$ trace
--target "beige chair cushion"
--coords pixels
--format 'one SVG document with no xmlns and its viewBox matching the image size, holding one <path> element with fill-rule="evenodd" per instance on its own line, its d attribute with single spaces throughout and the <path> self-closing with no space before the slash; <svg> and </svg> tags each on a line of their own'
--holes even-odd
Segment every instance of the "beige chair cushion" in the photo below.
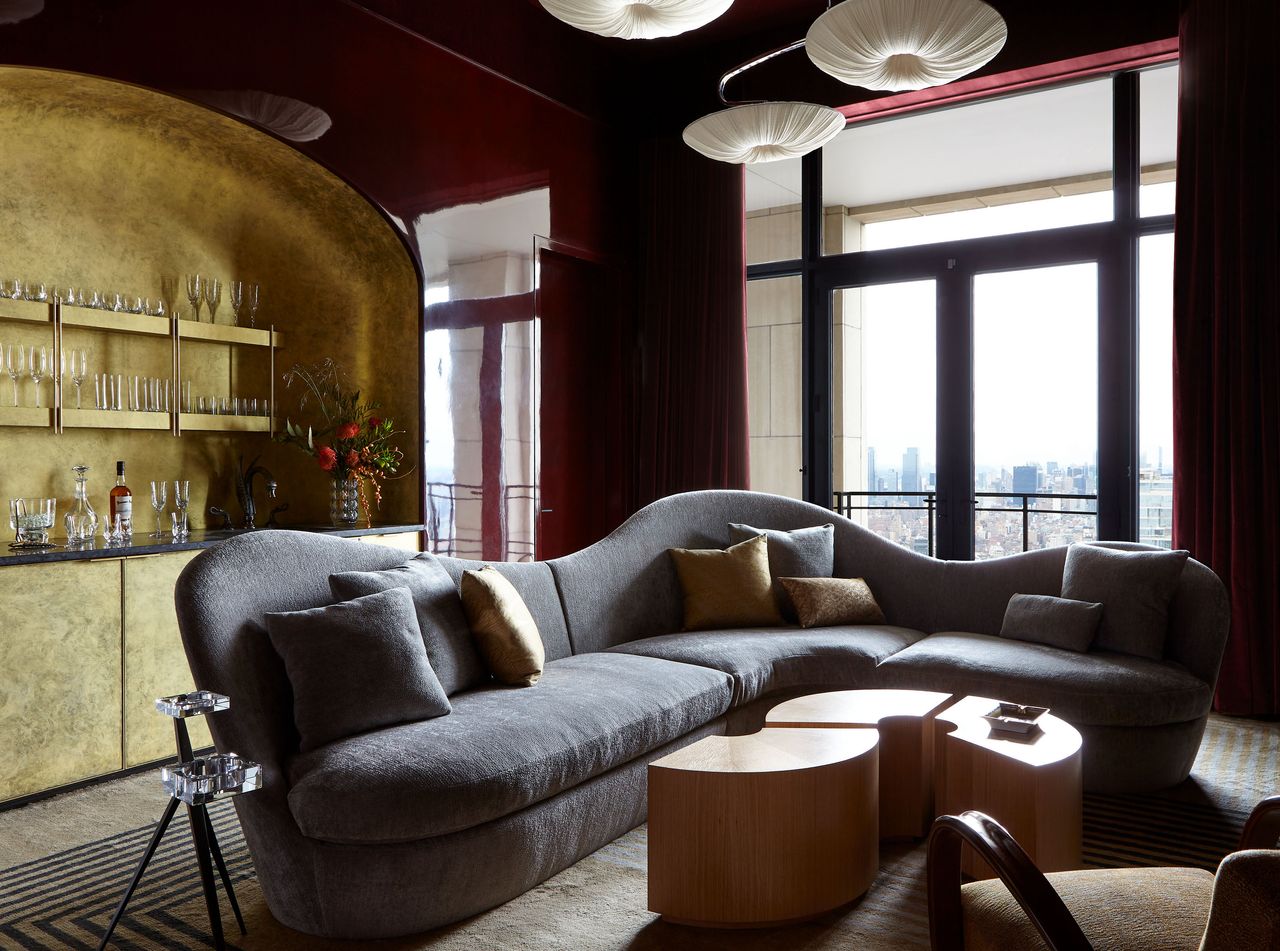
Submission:
<svg viewBox="0 0 1280 951">
<path fill-rule="evenodd" d="M 1247 948 L 1280 948 L 1280 850 L 1242 850 L 1228 855 L 1221 864 L 1216 877 L 1212 909 L 1201 951 L 1242 951 Z"/>
<path fill-rule="evenodd" d="M 880 625 L 885 623 L 885 617 L 866 582 L 860 578 L 785 578 L 778 579 L 794 607 L 800 626 L 804 628 L 840 625 Z"/>
<path fill-rule="evenodd" d="M 723 550 L 669 549 L 684 595 L 684 630 L 691 631 L 722 628 L 779 626 L 784 623 L 774 597 L 766 536 L 762 534 Z"/>
<path fill-rule="evenodd" d="M 1053 873 L 1046 875 L 1096 951 L 1198 951 L 1205 930 L 1214 886 L 1214 876 L 1206 870 L 1186 868 L 1141 868 L 1137 869 L 1108 869 Z M 965 884 L 962 888 L 965 951 L 1048 951 L 1048 946 L 999 878 Z"/>
<path fill-rule="evenodd" d="M 460 590 L 463 607 L 478 648 L 490 671 L 500 683 L 515 686 L 531 686 L 537 683 L 542 674 L 545 658 L 544 646 L 536 624 L 527 606 L 510 581 L 490 565 L 481 569 L 465 571 L 462 576 Z"/>
</svg>

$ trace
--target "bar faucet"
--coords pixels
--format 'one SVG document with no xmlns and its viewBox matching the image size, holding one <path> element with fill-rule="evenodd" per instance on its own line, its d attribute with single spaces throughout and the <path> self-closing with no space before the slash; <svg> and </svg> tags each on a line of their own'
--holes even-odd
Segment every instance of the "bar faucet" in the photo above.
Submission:
<svg viewBox="0 0 1280 951">
<path fill-rule="evenodd" d="M 260 457 L 254 457 L 248 468 L 244 468 L 243 457 L 239 457 L 241 470 L 236 476 L 236 495 L 243 512 L 242 529 L 249 530 L 256 530 L 256 507 L 253 496 L 254 488 L 254 479 L 260 474 L 263 478 L 268 498 L 275 499 L 277 495 L 277 483 L 272 473 L 265 467 L 257 464 Z"/>
</svg>

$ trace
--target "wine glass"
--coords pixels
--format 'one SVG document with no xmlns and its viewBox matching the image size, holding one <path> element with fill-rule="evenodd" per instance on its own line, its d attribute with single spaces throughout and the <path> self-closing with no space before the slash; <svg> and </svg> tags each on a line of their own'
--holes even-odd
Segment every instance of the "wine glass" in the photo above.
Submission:
<svg viewBox="0 0 1280 951">
<path fill-rule="evenodd" d="M 32 346 L 28 355 L 28 368 L 29 374 L 35 385 L 35 408 L 40 408 L 41 383 L 48 374 L 48 359 L 47 348 L 42 346 L 37 353 L 37 348 Z"/>
<path fill-rule="evenodd" d="M 233 311 L 233 321 L 234 325 L 239 326 L 241 312 L 244 302 L 245 283 L 240 280 L 234 280 L 230 286 L 230 300 Z"/>
<path fill-rule="evenodd" d="M 173 498 L 175 507 L 180 514 L 179 523 L 185 530 L 189 500 L 189 490 L 190 482 L 187 480 L 175 480 L 173 484 L 174 488 Z"/>
<path fill-rule="evenodd" d="M 81 409 L 81 386 L 87 374 L 87 351 L 83 349 L 73 349 L 69 351 L 70 357 L 70 371 L 71 381 L 76 391 L 76 408 Z"/>
<path fill-rule="evenodd" d="M 10 344 L 7 351 L 6 362 L 6 368 L 12 382 L 15 407 L 19 405 L 19 397 L 18 382 L 25 370 L 25 352 L 23 346 Z"/>
<path fill-rule="evenodd" d="M 187 282 L 186 291 L 188 300 L 194 310 L 196 323 L 200 320 L 200 308 L 203 301 L 203 293 L 204 285 L 202 279 L 199 274 L 187 275 Z"/>
<path fill-rule="evenodd" d="M 256 326 L 255 320 L 259 304 L 260 290 L 258 283 L 248 284 L 245 290 L 245 303 L 248 309 L 249 325 L 252 328 Z"/>
<path fill-rule="evenodd" d="M 216 323 L 216 312 L 221 300 L 222 286 L 221 281 L 216 278 L 206 278 L 204 285 L 204 298 L 209 310 L 211 323 Z"/>
<path fill-rule="evenodd" d="M 15 278 L 9 296 L 12 300 L 22 300 L 24 295 L 23 288 L 23 284 L 21 279 Z"/>
<path fill-rule="evenodd" d="M 164 536 L 161 524 L 161 517 L 167 505 L 167 483 L 163 481 L 150 481 L 151 505 L 155 513 L 156 523 L 156 531 L 152 537 L 160 538 Z"/>
</svg>

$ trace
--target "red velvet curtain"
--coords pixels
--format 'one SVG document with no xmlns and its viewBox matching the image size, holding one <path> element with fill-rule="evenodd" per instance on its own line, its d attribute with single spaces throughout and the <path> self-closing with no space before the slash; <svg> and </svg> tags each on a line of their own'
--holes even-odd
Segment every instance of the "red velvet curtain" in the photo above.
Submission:
<svg viewBox="0 0 1280 951">
<path fill-rule="evenodd" d="M 641 154 L 640 225 L 641 248 L 638 293 L 641 364 L 637 502 L 641 504 L 675 492 L 707 488 L 746 488 L 749 450 L 747 412 L 743 174 L 741 168 L 705 159 L 674 138 L 647 142 Z"/>
<path fill-rule="evenodd" d="M 1175 435 L 1174 542 L 1213 568 L 1229 586 L 1233 626 L 1216 695 L 1219 711 L 1238 714 L 1280 714 L 1280 442 L 1280 200 L 1280 83 L 1275 45 L 1280 34 L 1280 4 L 1275 0 L 1190 0 L 1184 3 L 1180 28 L 1181 76 L 1175 250 L 1174 325 L 1174 397 Z"/>
</svg>

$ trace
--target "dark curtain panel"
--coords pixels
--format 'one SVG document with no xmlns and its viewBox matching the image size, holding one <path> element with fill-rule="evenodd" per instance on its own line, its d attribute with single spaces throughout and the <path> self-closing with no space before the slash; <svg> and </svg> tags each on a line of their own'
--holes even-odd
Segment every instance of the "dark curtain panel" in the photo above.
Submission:
<svg viewBox="0 0 1280 951">
<path fill-rule="evenodd" d="M 642 152 L 639 218 L 641 255 L 638 284 L 641 366 L 637 503 L 641 504 L 672 493 L 703 488 L 746 488 L 748 476 L 743 173 L 740 167 L 706 160 L 675 138 L 647 142 Z"/>
<path fill-rule="evenodd" d="M 1280 202 L 1277 197 L 1280 174 L 1280 82 L 1274 45 L 1280 33 L 1280 4 L 1275 0 L 1191 0 L 1184 5 L 1180 29 L 1181 71 L 1174 299 L 1174 396 L 1175 434 L 1174 542 L 1216 570 L 1230 588 L 1232 627 L 1217 694 L 1218 710 L 1239 714 L 1280 714 L 1280 425 Z"/>
</svg>

